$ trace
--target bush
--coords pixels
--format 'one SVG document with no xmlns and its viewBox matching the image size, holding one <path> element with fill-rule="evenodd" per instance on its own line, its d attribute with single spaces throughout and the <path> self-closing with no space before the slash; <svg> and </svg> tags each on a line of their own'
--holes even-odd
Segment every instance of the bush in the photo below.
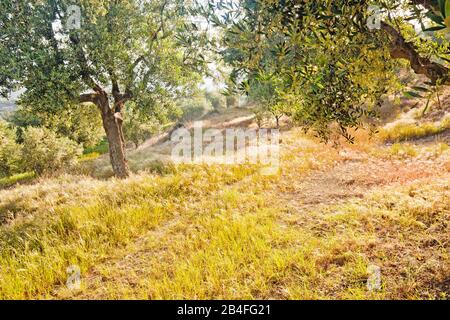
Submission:
<svg viewBox="0 0 450 320">
<path fill-rule="evenodd" d="M 3 178 L 0 179 L 0 189 L 7 188 L 18 184 L 22 184 L 27 183 L 33 180 L 36 176 L 34 172 L 33 173 L 27 172 L 29 173 L 24 173 L 18 174 Z"/>
<path fill-rule="evenodd" d="M 96 153 L 101 154 L 99 155 L 105 154 L 109 152 L 109 144 L 107 138 L 104 138 L 103 140 L 99 142 L 96 146 L 90 147 L 84 149 L 83 154 L 87 154 Z"/>
<path fill-rule="evenodd" d="M 75 142 L 65 137 L 60 137 L 50 130 L 42 128 L 29 128 L 25 129 L 23 139 L 24 139 L 22 151 L 22 156 L 24 163 L 25 170 L 33 171 L 40 175 L 44 173 L 53 172 L 65 168 L 69 168 L 76 164 L 78 158 L 82 153 L 82 147 Z"/>
<path fill-rule="evenodd" d="M 258 128 L 261 128 L 264 124 L 267 119 L 268 119 L 269 115 L 269 114 L 265 109 L 258 106 L 259 107 L 256 107 L 252 108 L 252 111 L 255 117 L 255 120 L 257 124 Z"/>
<path fill-rule="evenodd" d="M 10 176 L 20 171 L 20 146 L 16 143 L 15 139 L 16 139 L 15 131 L 9 128 L 6 122 L 0 120 L 0 177 L 5 177 Z"/>
<path fill-rule="evenodd" d="M 186 106 L 183 110 L 183 114 L 182 121 L 187 122 L 191 122 L 201 118 L 201 117 L 205 115 L 205 108 L 204 106 L 194 105 L 189 105 L 191 106 Z"/>
<path fill-rule="evenodd" d="M 68 107 L 55 113 L 47 113 L 28 107 L 21 106 L 8 120 L 19 128 L 18 133 L 18 142 L 23 143 L 23 130 L 28 127 L 44 127 L 55 132 L 60 136 L 64 136 L 83 145 L 84 148 L 94 147 L 100 142 L 105 135 L 104 130 L 102 125 L 102 121 L 96 106 L 89 104 L 85 104 Z"/>
<path fill-rule="evenodd" d="M 380 130 L 379 136 L 382 141 L 400 142 L 415 139 L 417 139 L 433 135 L 439 134 L 449 129 L 450 129 L 450 116 L 442 120 L 440 124 L 434 123 L 424 123 L 420 124 L 410 123 L 400 123 L 390 128 L 384 128 Z"/>
<path fill-rule="evenodd" d="M 238 106 L 238 98 L 236 96 L 230 95 L 228 96 L 226 96 L 226 107 L 229 109 L 234 108 Z"/>
</svg>

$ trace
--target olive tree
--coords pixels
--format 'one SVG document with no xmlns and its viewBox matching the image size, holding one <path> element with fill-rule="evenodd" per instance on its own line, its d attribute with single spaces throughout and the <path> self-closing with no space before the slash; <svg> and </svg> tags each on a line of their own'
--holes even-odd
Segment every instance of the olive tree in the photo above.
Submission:
<svg viewBox="0 0 450 320">
<path fill-rule="evenodd" d="M 14 88 L 25 88 L 19 103 L 38 111 L 50 111 L 57 114 L 61 110 L 75 104 L 91 103 L 96 106 L 102 118 L 102 124 L 109 142 L 110 160 L 116 176 L 122 178 L 130 175 L 126 158 L 123 128 L 124 107 L 127 102 L 133 102 L 136 107 L 149 112 L 162 107 L 165 103 L 159 104 L 161 99 L 175 99 L 188 93 L 194 82 L 198 81 L 203 62 L 203 57 L 194 42 L 202 38 L 188 29 L 186 3 L 180 0 L 132 0 L 126 1 L 110 0 L 1 0 L 0 7 L 0 91 L 5 96 Z"/>
</svg>

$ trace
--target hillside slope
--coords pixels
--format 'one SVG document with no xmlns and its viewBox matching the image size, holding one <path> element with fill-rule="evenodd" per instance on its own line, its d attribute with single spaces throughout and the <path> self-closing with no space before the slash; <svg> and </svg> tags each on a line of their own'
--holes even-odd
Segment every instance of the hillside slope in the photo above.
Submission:
<svg viewBox="0 0 450 320">
<path fill-rule="evenodd" d="M 80 176 L 66 176 L 42 180 L 35 185 L 0 191 L 0 248 L 0 298 L 163 299 L 183 298 L 194 299 L 370 299 L 374 298 L 413 299 L 448 299 L 450 292 L 450 224 L 450 148 L 437 137 L 430 143 L 408 143 L 384 144 L 360 135 L 358 145 L 333 148 L 305 135 L 298 129 L 289 129 L 282 132 L 281 171 L 273 176 L 263 176 L 259 165 L 163 165 L 159 175 L 144 171 L 126 180 L 101 180 Z M 131 155 L 136 166 L 156 150 L 168 150 L 166 141 L 149 143 Z M 81 269 L 81 287 L 77 290 L 67 289 L 67 268 L 71 264 Z M 240 121 L 230 123 L 222 118 L 211 118 L 208 126 L 253 126 L 252 120 L 243 115 Z M 366 286 L 374 266 L 380 270 L 381 288 L 370 290 Z M 95 166 L 101 169 L 103 158 Z"/>
</svg>

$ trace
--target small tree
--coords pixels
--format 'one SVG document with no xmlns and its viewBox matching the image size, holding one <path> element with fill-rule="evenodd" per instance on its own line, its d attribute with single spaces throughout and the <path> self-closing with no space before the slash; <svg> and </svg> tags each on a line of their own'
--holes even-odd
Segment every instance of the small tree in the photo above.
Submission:
<svg viewBox="0 0 450 320">
<path fill-rule="evenodd" d="M 180 102 L 180 106 L 182 113 L 182 121 L 187 122 L 195 121 L 200 118 L 208 112 L 214 109 L 210 100 L 206 99 L 206 96 L 201 92 L 195 96 L 188 99 L 184 99 Z"/>
<path fill-rule="evenodd" d="M 226 98 L 226 105 L 228 109 L 234 108 L 237 107 L 238 103 L 238 98 L 234 95 L 227 95 Z"/>
<path fill-rule="evenodd" d="M 205 95 L 207 100 L 209 100 L 212 106 L 214 111 L 218 111 L 222 110 L 226 108 L 226 99 L 223 95 L 218 92 L 206 92 Z"/>
<path fill-rule="evenodd" d="M 255 117 L 256 125 L 257 123 L 258 128 L 261 128 L 268 117 L 266 116 L 268 115 L 267 110 L 266 110 L 260 106 L 256 106 L 252 108 L 252 111 Z"/>
<path fill-rule="evenodd" d="M 282 116 L 286 114 L 289 107 L 282 100 L 278 91 L 278 87 L 282 87 L 282 82 L 277 79 L 268 79 L 256 78 L 250 82 L 248 92 L 250 101 L 255 104 L 254 111 L 257 122 L 259 127 L 263 119 L 271 115 L 274 117 L 276 123 L 276 127 L 279 128 L 280 120 Z"/>
<path fill-rule="evenodd" d="M 148 139 L 155 133 L 159 130 L 160 125 L 156 121 L 149 119 L 143 119 L 138 116 L 134 115 L 129 115 L 125 118 L 124 125 L 124 133 L 126 140 L 127 140 L 133 143 L 136 149 L 144 142 Z"/>
<path fill-rule="evenodd" d="M 286 106 L 284 103 L 278 103 L 270 107 L 269 112 L 272 114 L 275 119 L 276 127 L 277 129 L 280 128 L 280 121 L 282 118 L 282 117 L 286 115 L 286 110 L 285 112 Z"/>
</svg>

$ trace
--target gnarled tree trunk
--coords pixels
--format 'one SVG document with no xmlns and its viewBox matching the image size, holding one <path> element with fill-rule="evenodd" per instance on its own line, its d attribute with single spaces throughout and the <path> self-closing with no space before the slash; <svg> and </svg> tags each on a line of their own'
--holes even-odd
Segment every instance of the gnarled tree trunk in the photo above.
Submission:
<svg viewBox="0 0 450 320">
<path fill-rule="evenodd" d="M 121 109 L 117 109 L 117 106 L 114 110 L 109 107 L 108 97 L 104 96 L 99 100 L 98 105 L 101 111 L 103 126 L 106 133 L 109 144 L 109 151 L 111 164 L 116 177 L 121 178 L 125 178 L 129 176 L 130 172 L 125 152 L 125 144 L 122 126 L 123 125 L 123 121 L 121 113 Z"/>
<path fill-rule="evenodd" d="M 80 103 L 92 103 L 96 105 L 100 111 L 102 118 L 103 125 L 109 144 L 109 151 L 111 164 L 116 177 L 121 178 L 127 178 L 130 174 L 128 163 L 126 157 L 125 146 L 125 142 L 123 130 L 123 119 L 122 114 L 124 107 L 126 101 L 130 99 L 131 95 L 129 91 L 124 94 L 120 93 L 117 81 L 113 80 L 112 86 L 113 86 L 112 96 L 114 99 L 114 108 L 110 107 L 109 97 L 107 92 L 93 81 L 89 76 L 86 76 L 88 82 L 92 84 L 94 92 L 92 93 L 81 94 L 79 100 Z"/>
<path fill-rule="evenodd" d="M 392 41 L 390 51 L 391 57 L 395 59 L 407 59 L 415 73 L 424 75 L 431 80 L 432 84 L 450 85 L 450 69 L 438 63 L 432 61 L 428 58 L 420 55 L 415 46 L 411 42 L 407 42 L 399 30 L 384 22 L 381 22 L 381 28 L 390 35 Z M 418 3 L 425 5 L 430 5 L 430 1 L 415 1 Z"/>
</svg>

